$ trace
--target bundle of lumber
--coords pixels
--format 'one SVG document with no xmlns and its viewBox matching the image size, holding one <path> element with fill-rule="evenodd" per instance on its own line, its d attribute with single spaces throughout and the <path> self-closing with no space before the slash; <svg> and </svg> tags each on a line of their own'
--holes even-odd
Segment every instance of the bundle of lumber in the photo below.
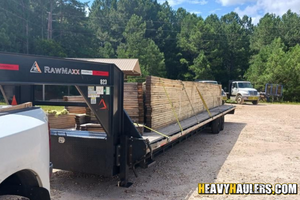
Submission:
<svg viewBox="0 0 300 200">
<path fill-rule="evenodd" d="M 173 80 L 151 76 L 146 78 L 146 97 L 145 101 L 146 109 L 146 125 L 154 129 L 160 128 L 176 123 L 178 118 L 179 121 L 185 119 L 186 119 L 206 110 L 198 92 L 198 89 L 209 109 L 218 106 L 222 104 L 221 97 L 221 86 L 212 84 L 204 83 L 183 81 L 177 80 Z"/>
<path fill-rule="evenodd" d="M 65 106 L 65 109 L 70 113 L 82 114 L 86 113 L 86 108 L 84 107 L 70 106 Z"/>
<path fill-rule="evenodd" d="M 69 106 L 64 107 L 66 108 L 69 113 L 83 114 L 86 113 L 86 109 L 85 107 Z M 84 98 L 81 96 L 64 96 L 63 99 L 63 101 L 72 102 L 84 102 Z"/>
<path fill-rule="evenodd" d="M 74 128 L 75 126 L 75 115 L 73 114 L 68 114 L 56 116 L 55 114 L 48 114 L 48 120 L 51 128 L 58 129 L 63 129 Z"/>
<path fill-rule="evenodd" d="M 124 83 L 124 108 L 129 116 L 130 116 L 131 120 L 136 123 L 144 123 L 144 113 L 143 94 L 142 83 Z"/>
<path fill-rule="evenodd" d="M 76 102 L 84 102 L 84 98 L 81 96 L 64 96 L 63 99 L 63 101 Z"/>
</svg>

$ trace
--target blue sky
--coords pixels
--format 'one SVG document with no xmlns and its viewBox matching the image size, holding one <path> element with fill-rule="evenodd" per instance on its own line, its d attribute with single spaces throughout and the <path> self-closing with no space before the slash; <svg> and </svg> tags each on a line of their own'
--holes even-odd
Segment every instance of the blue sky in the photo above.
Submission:
<svg viewBox="0 0 300 200">
<path fill-rule="evenodd" d="M 168 0 L 169 3 L 174 10 L 176 10 L 180 7 L 184 8 L 188 11 L 196 14 L 204 18 L 213 13 L 217 14 L 218 16 L 222 16 L 233 11 L 237 12 L 240 16 L 247 15 L 251 17 L 254 24 L 258 23 L 260 18 L 264 16 L 264 14 L 269 13 L 273 13 L 277 15 L 282 16 L 289 8 L 294 12 L 300 13 L 300 0 Z M 88 1 L 93 2 L 93 0 L 79 0 L 86 3 Z M 164 0 L 156 0 L 160 3 L 166 2 Z"/>
</svg>

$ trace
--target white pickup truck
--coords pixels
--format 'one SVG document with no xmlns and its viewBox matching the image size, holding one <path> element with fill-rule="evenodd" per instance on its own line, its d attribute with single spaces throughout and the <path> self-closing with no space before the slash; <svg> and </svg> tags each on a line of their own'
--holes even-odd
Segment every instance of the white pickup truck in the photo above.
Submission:
<svg viewBox="0 0 300 200">
<path fill-rule="evenodd" d="M 25 197 L 34 200 L 50 200 L 50 177 L 51 167 L 49 168 L 50 147 L 49 132 L 47 116 L 41 108 L 31 107 L 29 103 L 10 107 L 8 106 L 0 106 L 0 177 L 0 199 L 2 195 L 13 195 Z"/>
</svg>

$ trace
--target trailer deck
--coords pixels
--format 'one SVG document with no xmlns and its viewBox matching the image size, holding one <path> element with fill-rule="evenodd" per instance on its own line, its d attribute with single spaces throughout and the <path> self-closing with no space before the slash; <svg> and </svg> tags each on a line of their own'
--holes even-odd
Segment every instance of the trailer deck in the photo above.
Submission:
<svg viewBox="0 0 300 200">
<path fill-rule="evenodd" d="M 224 105 L 211 109 L 210 110 L 212 117 L 210 117 L 206 111 L 181 121 L 180 122 L 181 125 L 184 131 L 182 135 L 179 125 L 177 123 L 157 130 L 157 131 L 166 135 L 170 137 L 170 140 L 173 140 L 182 136 L 185 135 L 186 131 L 190 128 L 197 126 L 203 126 L 207 124 L 215 119 L 219 117 L 219 115 L 223 115 L 232 112 L 235 108 L 234 106 L 230 105 Z M 154 150 L 160 147 L 159 143 L 163 141 L 166 142 L 167 138 L 160 135 L 152 131 L 153 132 L 148 132 L 144 133 L 143 138 L 149 140 L 153 150 Z"/>
</svg>

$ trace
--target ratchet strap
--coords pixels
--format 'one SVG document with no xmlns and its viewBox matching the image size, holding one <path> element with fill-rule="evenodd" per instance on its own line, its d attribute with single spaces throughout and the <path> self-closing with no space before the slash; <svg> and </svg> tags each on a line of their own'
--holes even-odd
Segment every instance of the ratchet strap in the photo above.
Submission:
<svg viewBox="0 0 300 200">
<path fill-rule="evenodd" d="M 183 133 L 183 129 L 179 121 L 178 115 L 177 114 L 173 106 L 173 104 L 171 100 L 172 99 L 170 99 L 165 87 L 163 82 L 160 80 L 160 82 L 161 82 L 164 89 L 166 95 L 168 99 L 172 109 L 174 115 L 177 121 L 177 124 L 179 125 L 182 135 Z"/>
<path fill-rule="evenodd" d="M 199 123 L 199 121 L 197 117 L 194 109 L 191 102 L 186 90 L 183 82 L 181 81 L 180 81 L 183 87 L 183 91 L 184 90 L 187 97 L 191 106 L 193 113 L 196 119 L 197 123 Z"/>
<path fill-rule="evenodd" d="M 198 93 L 203 103 L 203 104 L 205 107 L 210 117 L 212 117 L 212 116 L 206 103 L 198 88 L 196 87 L 198 86 L 195 86 Z"/>
<path fill-rule="evenodd" d="M 135 126 L 139 127 L 143 127 L 147 129 L 160 135 L 168 139 L 169 141 L 170 137 L 167 135 L 162 133 L 151 128 L 147 126 L 142 124 L 134 123 Z"/>
</svg>

